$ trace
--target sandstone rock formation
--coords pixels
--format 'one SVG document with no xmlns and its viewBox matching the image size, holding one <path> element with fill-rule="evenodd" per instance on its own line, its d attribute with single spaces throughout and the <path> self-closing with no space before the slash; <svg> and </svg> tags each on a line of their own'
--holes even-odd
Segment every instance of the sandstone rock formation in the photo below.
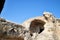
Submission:
<svg viewBox="0 0 60 40">
<path fill-rule="evenodd" d="M 60 19 L 58 19 L 53 15 L 51 14 L 53 13 L 45 12 L 44 12 L 42 16 L 37 17 L 33 18 L 30 19 L 25 21 L 24 23 L 20 24 L 13 23 L 6 20 L 2 18 L 0 18 L 0 40 L 60 40 Z"/>
<path fill-rule="evenodd" d="M 43 16 L 40 16 L 40 17 L 35 17 L 35 18 L 32 18 L 26 21 L 22 25 L 25 26 L 26 29 L 33 33 L 32 34 L 33 35 L 32 38 L 33 40 L 60 40 L 60 37 L 59 37 L 59 32 L 58 32 L 58 29 L 59 27 L 57 26 L 58 23 L 57 20 L 54 15 L 51 14 L 51 13 L 48 12 L 45 12 L 43 13 Z M 33 20 L 40 20 L 38 22 Z M 43 30 L 42 30 L 42 27 L 43 27 Z M 60 19 L 58 19 L 59 21 Z M 38 23 L 36 24 L 36 23 Z M 42 21 L 42 22 L 41 21 Z M 58 27 L 58 28 L 57 27 Z M 41 31 L 40 30 L 41 30 Z M 60 31 L 60 30 L 59 31 Z M 40 32 L 40 33 L 39 33 Z"/>
<path fill-rule="evenodd" d="M 5 19 L 0 18 L 0 40 L 24 40 L 23 36 L 22 38 L 24 27 L 21 25 L 20 25 L 6 21 Z"/>
</svg>

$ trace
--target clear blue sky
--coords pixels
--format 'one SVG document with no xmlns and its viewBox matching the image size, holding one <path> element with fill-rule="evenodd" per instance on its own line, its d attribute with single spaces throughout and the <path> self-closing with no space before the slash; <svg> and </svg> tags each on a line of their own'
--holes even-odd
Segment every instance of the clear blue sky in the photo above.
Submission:
<svg viewBox="0 0 60 40">
<path fill-rule="evenodd" d="M 53 13 L 58 19 L 60 16 L 60 0 L 6 0 L 3 11 L 2 12 L 1 18 L 2 17 L 6 19 L 17 23 L 21 23 L 30 18 L 38 16 L 41 16 L 44 11 L 50 12 Z"/>
</svg>

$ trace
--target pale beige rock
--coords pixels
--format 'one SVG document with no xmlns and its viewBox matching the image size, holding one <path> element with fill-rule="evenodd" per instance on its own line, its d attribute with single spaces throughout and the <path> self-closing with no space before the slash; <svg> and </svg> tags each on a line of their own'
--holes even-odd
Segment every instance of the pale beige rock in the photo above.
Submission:
<svg viewBox="0 0 60 40">
<path fill-rule="evenodd" d="M 38 19 L 36 20 L 41 20 L 45 22 L 44 29 L 40 34 L 35 33 L 34 32 L 32 37 L 33 39 L 34 40 L 58 40 L 55 32 L 56 32 L 55 28 L 56 30 L 56 22 L 55 24 L 56 20 L 55 17 L 51 14 L 48 12 L 44 12 L 43 16 L 39 17 L 32 18 L 24 22 L 22 25 L 25 26 L 26 29 L 29 30 L 30 25 L 33 20 Z M 32 28 L 34 29 L 33 26 Z M 37 29 L 38 31 L 38 26 Z M 35 37 L 35 38 L 34 39 L 34 37 Z"/>
<path fill-rule="evenodd" d="M 60 40 L 60 19 L 57 19 L 56 22 L 56 28 L 55 33 L 57 37 L 58 40 Z"/>
<path fill-rule="evenodd" d="M 52 13 L 48 12 L 44 12 L 42 16 L 34 17 L 36 18 L 31 18 L 25 21 L 21 24 L 12 23 L 11 21 L 8 21 L 2 18 L 0 18 L 0 40 L 60 40 L 60 19 L 58 17 L 58 19 L 54 17 Z"/>
</svg>

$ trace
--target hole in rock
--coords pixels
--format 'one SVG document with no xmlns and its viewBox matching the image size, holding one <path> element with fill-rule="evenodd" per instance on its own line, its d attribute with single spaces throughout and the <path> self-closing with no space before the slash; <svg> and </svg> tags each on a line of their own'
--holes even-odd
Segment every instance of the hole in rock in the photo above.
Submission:
<svg viewBox="0 0 60 40">
<path fill-rule="evenodd" d="M 37 19 L 34 19 L 31 23 L 29 29 L 31 33 L 40 33 L 44 30 L 44 26 L 45 22 L 41 20 Z"/>
</svg>

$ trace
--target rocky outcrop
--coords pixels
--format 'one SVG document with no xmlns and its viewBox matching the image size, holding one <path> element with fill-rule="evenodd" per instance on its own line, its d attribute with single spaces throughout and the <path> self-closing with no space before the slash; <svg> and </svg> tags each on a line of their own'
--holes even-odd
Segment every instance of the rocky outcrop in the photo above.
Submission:
<svg viewBox="0 0 60 40">
<path fill-rule="evenodd" d="M 22 36 L 24 32 L 23 29 L 24 31 L 24 27 L 21 25 L 20 25 L 13 23 L 9 22 L 2 18 L 0 18 L 0 40 L 24 40 L 24 38 Z"/>
<path fill-rule="evenodd" d="M 31 32 L 32 32 L 33 37 L 32 35 L 33 40 L 60 40 L 59 34 L 60 34 L 60 32 L 58 32 L 58 29 L 60 31 L 58 26 L 59 21 L 58 23 L 57 21 L 60 20 L 59 18 L 58 20 L 55 18 L 55 16 L 48 12 L 44 12 L 43 15 L 43 16 L 32 18 L 24 22 L 22 25 L 26 27 L 26 29 L 30 31 Z M 39 21 L 34 21 L 37 20 Z M 43 29 L 43 30 L 42 31 L 42 29 Z M 39 32 L 40 32 L 40 33 L 39 34 Z"/>
<path fill-rule="evenodd" d="M 52 14 L 48 12 L 44 12 L 42 16 L 37 17 L 26 20 L 24 23 L 20 24 L 13 23 L 2 18 L 0 18 L 0 40 L 60 40 L 60 19 L 55 18 L 53 14 L 52 16 Z"/>
</svg>

